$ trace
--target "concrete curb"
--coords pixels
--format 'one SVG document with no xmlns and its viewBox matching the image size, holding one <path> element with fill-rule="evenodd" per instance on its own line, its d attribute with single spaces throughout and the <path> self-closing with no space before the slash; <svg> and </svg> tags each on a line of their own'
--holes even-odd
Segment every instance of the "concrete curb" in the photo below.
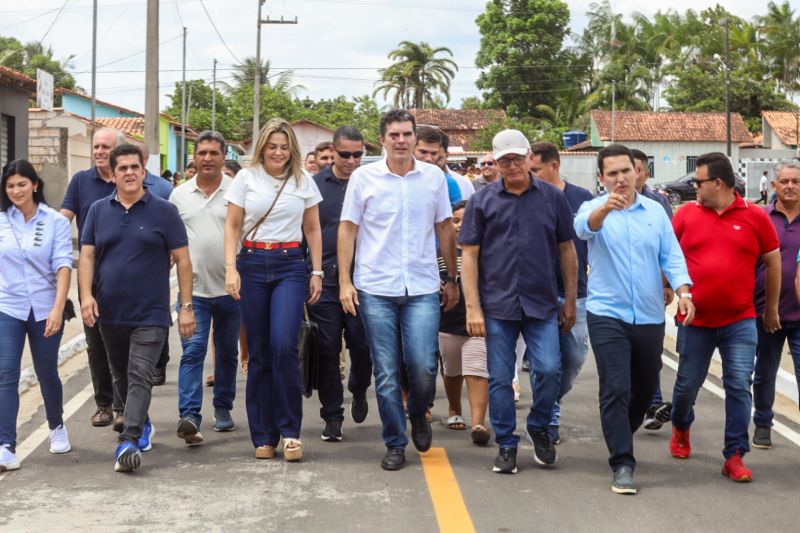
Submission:
<svg viewBox="0 0 800 533">
<path fill-rule="evenodd" d="M 776 381 L 776 393 L 780 394 L 798 404 L 798 388 L 795 376 L 780 367 Z M 674 316 L 665 313 L 666 319 L 666 334 L 671 336 L 677 339 L 677 327 L 674 321 Z M 721 358 L 717 349 L 712 358 L 721 363 Z"/>
<path fill-rule="evenodd" d="M 85 335 L 82 333 L 61 344 L 59 351 L 58 362 L 59 367 L 77 354 L 83 352 L 86 348 L 86 344 Z M 33 365 L 21 370 L 18 391 L 20 394 L 28 390 L 31 386 L 37 384 L 38 380 Z M 177 286 L 177 277 L 173 275 L 170 279 L 170 288 Z M 79 320 L 81 318 L 75 317 Z"/>
</svg>

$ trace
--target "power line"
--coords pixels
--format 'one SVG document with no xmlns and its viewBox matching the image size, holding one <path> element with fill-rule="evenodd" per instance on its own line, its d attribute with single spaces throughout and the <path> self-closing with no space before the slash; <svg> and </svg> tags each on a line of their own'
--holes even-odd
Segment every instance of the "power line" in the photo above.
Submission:
<svg viewBox="0 0 800 533">
<path fill-rule="evenodd" d="M 63 4 L 46 31 L 39 41 L 40 45 L 51 31 L 55 24 L 62 15 L 66 7 L 70 0 L 65 0 L 64 4 Z"/>
<path fill-rule="evenodd" d="M 147 51 L 145 50 L 141 50 L 137 52 L 124 57 L 113 60 L 97 67 L 98 69 L 103 67 L 117 63 L 144 53 Z M 182 37 L 182 35 L 178 35 L 161 43 L 159 44 L 166 44 Z M 145 72 L 145 70 L 131 70 L 127 71 L 118 71 L 116 72 L 140 73 Z M 80 72 L 75 72 L 75 74 L 82 74 L 89 73 L 92 71 L 84 71 Z M 97 70 L 98 74 L 102 71 Z"/>
<path fill-rule="evenodd" d="M 217 36 L 230 54 L 238 63 L 243 63 L 233 52 L 223 38 L 215 24 L 206 7 L 203 1 L 204 0 L 200 0 L 200 4 Z"/>
</svg>

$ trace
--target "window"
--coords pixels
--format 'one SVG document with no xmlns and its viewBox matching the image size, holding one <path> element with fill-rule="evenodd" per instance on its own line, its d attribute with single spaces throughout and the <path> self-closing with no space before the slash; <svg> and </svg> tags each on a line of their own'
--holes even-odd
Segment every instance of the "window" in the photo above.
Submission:
<svg viewBox="0 0 800 533">
<path fill-rule="evenodd" d="M 691 173 L 695 171 L 697 162 L 697 156 L 687 156 L 686 159 L 686 174 Z"/>
<path fill-rule="evenodd" d="M 14 159 L 14 117 L 0 113 L 0 168 L 1 168 L 10 161 Z"/>
<path fill-rule="evenodd" d="M 648 170 L 650 178 L 655 178 L 654 165 L 654 157 L 652 156 L 647 156 L 647 162 Z"/>
</svg>

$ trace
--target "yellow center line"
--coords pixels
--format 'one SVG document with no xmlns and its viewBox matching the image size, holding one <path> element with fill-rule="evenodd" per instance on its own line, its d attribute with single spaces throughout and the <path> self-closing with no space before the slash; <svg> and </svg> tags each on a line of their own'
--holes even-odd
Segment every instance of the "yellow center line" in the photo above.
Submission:
<svg viewBox="0 0 800 533">
<path fill-rule="evenodd" d="M 428 452 L 419 454 L 432 500 L 439 527 L 441 533 L 474 533 L 475 531 L 471 518 L 464 502 L 462 494 L 444 448 L 431 448 Z"/>
</svg>

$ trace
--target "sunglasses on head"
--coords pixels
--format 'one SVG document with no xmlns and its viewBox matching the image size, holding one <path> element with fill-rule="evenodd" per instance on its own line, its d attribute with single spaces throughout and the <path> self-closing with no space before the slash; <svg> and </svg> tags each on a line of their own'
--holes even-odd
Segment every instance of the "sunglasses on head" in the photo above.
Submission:
<svg viewBox="0 0 800 533">
<path fill-rule="evenodd" d="M 365 151 L 357 151 L 353 152 L 343 151 L 336 150 L 336 152 L 340 157 L 344 159 L 348 159 L 352 158 L 359 159 L 363 156 L 364 152 Z"/>
</svg>

